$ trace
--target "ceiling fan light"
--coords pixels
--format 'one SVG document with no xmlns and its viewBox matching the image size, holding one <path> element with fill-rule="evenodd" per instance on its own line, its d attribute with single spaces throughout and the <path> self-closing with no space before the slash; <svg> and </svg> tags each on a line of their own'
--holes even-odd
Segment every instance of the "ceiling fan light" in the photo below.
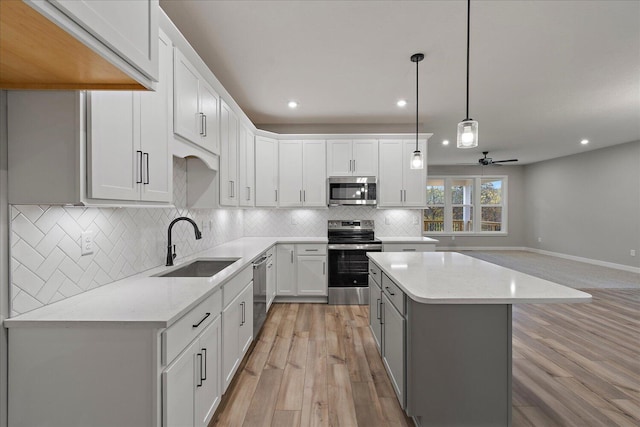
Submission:
<svg viewBox="0 0 640 427">
<path fill-rule="evenodd" d="M 468 119 L 460 122 L 457 127 L 457 148 L 473 148 L 478 146 L 478 122 L 472 119 Z"/>
<path fill-rule="evenodd" d="M 412 156 L 411 157 L 410 168 L 413 169 L 423 169 L 424 165 L 422 152 L 418 151 L 414 151 Z"/>
</svg>

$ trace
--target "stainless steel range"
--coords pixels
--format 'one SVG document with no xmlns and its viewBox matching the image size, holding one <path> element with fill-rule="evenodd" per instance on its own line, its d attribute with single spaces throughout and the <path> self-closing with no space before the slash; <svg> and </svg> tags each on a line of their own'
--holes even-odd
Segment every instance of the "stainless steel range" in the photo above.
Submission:
<svg viewBox="0 0 640 427">
<path fill-rule="evenodd" d="M 368 263 L 367 252 L 382 252 L 382 243 L 374 237 L 374 220 L 328 220 L 328 257 L 329 261 L 328 278 L 328 304 L 369 304 L 368 271 Z"/>
</svg>

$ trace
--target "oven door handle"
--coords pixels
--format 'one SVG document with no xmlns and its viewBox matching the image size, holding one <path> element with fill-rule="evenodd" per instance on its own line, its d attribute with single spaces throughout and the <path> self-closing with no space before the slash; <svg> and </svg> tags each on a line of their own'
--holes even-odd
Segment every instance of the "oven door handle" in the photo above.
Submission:
<svg viewBox="0 0 640 427">
<path fill-rule="evenodd" d="M 378 244 L 329 244 L 328 247 L 329 250 L 357 250 L 378 251 L 382 251 L 382 245 Z"/>
</svg>

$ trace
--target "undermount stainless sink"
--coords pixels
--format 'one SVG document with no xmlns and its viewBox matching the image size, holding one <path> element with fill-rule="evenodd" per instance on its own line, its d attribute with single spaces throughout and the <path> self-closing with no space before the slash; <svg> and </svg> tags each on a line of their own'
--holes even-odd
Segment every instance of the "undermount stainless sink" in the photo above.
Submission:
<svg viewBox="0 0 640 427">
<path fill-rule="evenodd" d="M 202 259 L 193 261 L 190 263 L 174 270 L 156 275 L 156 277 L 210 277 L 218 273 L 238 260 L 240 258 L 234 258 L 232 259 Z"/>
</svg>

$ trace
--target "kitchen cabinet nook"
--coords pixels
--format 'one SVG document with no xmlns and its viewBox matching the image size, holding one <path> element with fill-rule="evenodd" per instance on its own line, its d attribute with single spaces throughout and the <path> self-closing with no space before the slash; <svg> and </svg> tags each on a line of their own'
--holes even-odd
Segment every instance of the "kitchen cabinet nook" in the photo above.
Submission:
<svg viewBox="0 0 640 427">
<path fill-rule="evenodd" d="M 172 158 L 169 148 L 169 126 L 172 72 L 171 41 L 160 31 L 159 43 L 160 79 L 156 92 L 104 91 L 89 92 L 67 91 L 12 91 L 8 93 L 8 107 L 9 202 L 15 204 L 59 204 L 92 205 L 168 203 L 172 201 Z"/>
</svg>

